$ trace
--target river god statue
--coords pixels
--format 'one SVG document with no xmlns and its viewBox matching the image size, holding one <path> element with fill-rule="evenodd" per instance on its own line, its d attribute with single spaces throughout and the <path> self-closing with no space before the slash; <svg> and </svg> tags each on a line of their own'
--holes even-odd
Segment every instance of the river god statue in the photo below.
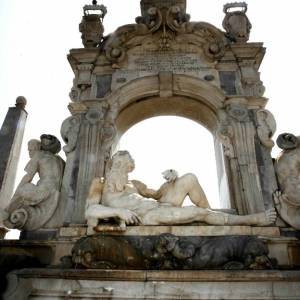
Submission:
<svg viewBox="0 0 300 300">
<path fill-rule="evenodd" d="M 111 158 L 111 166 L 104 183 L 101 183 L 98 178 L 92 182 L 85 215 L 89 225 L 93 223 L 96 225 L 99 220 L 109 218 L 116 218 L 122 221 L 128 225 L 170 225 L 185 224 L 193 222 L 203 222 L 213 225 L 251 225 L 264 226 L 272 224 L 276 219 L 276 213 L 273 208 L 264 212 L 250 215 L 232 215 L 225 213 L 211 210 L 204 193 L 195 175 L 191 174 L 186 174 L 180 177 L 171 175 L 169 170 L 164 175 L 167 180 L 158 191 L 148 189 L 146 185 L 138 181 L 128 181 L 128 174 L 134 170 L 134 161 L 128 151 L 119 151 Z M 196 206 L 192 206 L 182 207 L 183 200 L 187 195 Z M 102 193 L 101 205 L 98 203 Z"/>
</svg>

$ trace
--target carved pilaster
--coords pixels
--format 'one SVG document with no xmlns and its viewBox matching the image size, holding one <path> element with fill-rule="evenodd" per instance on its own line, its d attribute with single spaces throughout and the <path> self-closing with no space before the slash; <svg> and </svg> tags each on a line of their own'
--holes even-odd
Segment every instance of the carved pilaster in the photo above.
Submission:
<svg viewBox="0 0 300 300">
<path fill-rule="evenodd" d="M 63 223 L 71 223 L 71 220 L 74 209 L 75 203 L 76 189 L 78 176 L 79 156 L 78 138 L 82 119 L 81 115 L 77 113 L 77 114 L 68 118 L 62 123 L 61 130 L 61 135 L 63 139 L 66 144 L 63 148 L 67 158 L 66 163 L 62 185 L 61 194 L 60 205 L 63 205 L 63 209 L 61 209 L 63 216 L 60 218 L 63 219 Z"/>
<path fill-rule="evenodd" d="M 82 121 L 79 135 L 80 137 L 80 144 L 78 144 L 78 172 L 76 184 L 76 194 L 73 213 L 71 220 L 71 223 L 85 223 L 84 215 L 86 199 L 89 187 L 93 178 L 98 177 L 104 177 L 105 175 L 106 164 L 111 154 L 111 147 L 115 137 L 116 131 L 114 123 L 116 112 L 114 107 L 110 107 L 106 102 L 96 108 L 90 108 L 82 117 Z"/>
<path fill-rule="evenodd" d="M 274 145 L 272 138 L 276 130 L 276 122 L 273 115 L 268 110 L 262 109 L 257 110 L 252 111 L 253 118 L 256 128 L 255 146 L 257 162 L 258 169 L 260 176 L 260 183 L 261 185 L 265 208 L 268 209 L 274 207 L 273 200 L 273 194 L 278 188 L 274 167 L 272 158 L 271 151 Z"/>
<path fill-rule="evenodd" d="M 250 96 L 259 97 L 263 96 L 264 92 L 265 92 L 265 88 L 262 81 L 260 79 L 260 74 L 256 68 L 255 65 L 255 61 L 253 60 L 251 61 L 245 61 L 239 64 L 240 69 L 241 89 L 240 93 L 244 95 L 245 96 Z"/>
<path fill-rule="evenodd" d="M 256 128 L 251 113 L 241 100 L 240 103 L 232 103 L 227 106 L 225 111 L 220 112 L 219 116 L 220 122 L 220 126 L 218 132 L 218 136 L 224 147 L 224 153 L 228 158 L 233 190 L 232 201 L 232 205 L 237 209 L 239 214 L 248 214 L 266 210 L 265 208 L 261 184 L 261 176 L 258 165 L 256 149 L 256 138 L 257 140 Z"/>
</svg>

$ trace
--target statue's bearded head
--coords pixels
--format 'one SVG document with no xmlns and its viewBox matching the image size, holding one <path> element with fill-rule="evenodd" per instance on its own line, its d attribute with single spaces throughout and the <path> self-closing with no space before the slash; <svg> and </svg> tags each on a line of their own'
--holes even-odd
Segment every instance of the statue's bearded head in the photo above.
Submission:
<svg viewBox="0 0 300 300">
<path fill-rule="evenodd" d="M 114 192 L 122 192 L 124 189 L 128 181 L 128 173 L 132 172 L 134 170 L 135 166 L 134 160 L 132 158 L 128 151 L 118 151 L 118 152 L 114 154 L 110 162 L 110 169 L 107 175 L 106 182 L 106 186 L 105 191 Z"/>
<path fill-rule="evenodd" d="M 115 168 L 120 169 L 120 168 L 128 173 L 132 172 L 133 171 L 135 167 L 135 163 L 133 159 L 128 151 L 118 151 L 117 153 L 113 155 L 112 160 L 112 168 Z"/>
</svg>

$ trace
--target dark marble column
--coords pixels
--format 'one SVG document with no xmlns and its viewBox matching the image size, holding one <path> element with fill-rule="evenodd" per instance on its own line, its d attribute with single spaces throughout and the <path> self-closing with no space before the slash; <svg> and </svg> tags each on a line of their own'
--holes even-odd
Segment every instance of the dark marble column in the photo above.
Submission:
<svg viewBox="0 0 300 300">
<path fill-rule="evenodd" d="M 24 97 L 21 96 L 16 99 L 15 107 L 9 107 L 7 114 L 0 131 L 0 209 L 4 209 L 8 204 L 12 196 L 15 180 L 18 162 L 19 160 L 21 148 L 23 137 L 27 116 L 27 112 L 25 111 L 26 101 Z"/>
</svg>

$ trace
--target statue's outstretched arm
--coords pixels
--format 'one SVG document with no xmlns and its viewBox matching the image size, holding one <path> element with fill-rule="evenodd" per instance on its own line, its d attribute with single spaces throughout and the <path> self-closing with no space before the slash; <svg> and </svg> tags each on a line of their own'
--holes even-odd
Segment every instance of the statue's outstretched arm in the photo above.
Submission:
<svg viewBox="0 0 300 300">
<path fill-rule="evenodd" d="M 87 200 L 86 205 L 85 217 L 89 224 L 89 222 L 97 224 L 98 220 L 106 219 L 111 218 L 116 218 L 122 221 L 128 225 L 132 225 L 141 223 L 141 221 L 137 215 L 133 212 L 127 209 L 121 208 L 115 208 L 106 206 L 99 204 L 103 190 L 104 182 L 102 178 L 94 178 L 91 184 Z"/>
<path fill-rule="evenodd" d="M 142 196 L 147 198 L 151 198 L 157 200 L 158 200 L 161 198 L 161 194 L 160 190 L 156 190 L 148 188 L 147 185 L 146 185 L 140 181 L 136 180 L 131 180 L 132 183 L 138 191 L 138 193 Z"/>
</svg>

